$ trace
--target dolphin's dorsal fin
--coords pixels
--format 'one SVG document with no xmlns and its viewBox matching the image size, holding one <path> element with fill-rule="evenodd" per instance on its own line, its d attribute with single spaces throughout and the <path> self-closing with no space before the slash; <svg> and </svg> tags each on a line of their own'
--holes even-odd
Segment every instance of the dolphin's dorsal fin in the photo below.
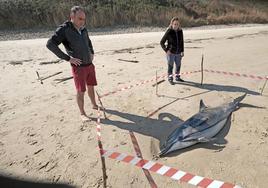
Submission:
<svg viewBox="0 0 268 188">
<path fill-rule="evenodd" d="M 203 100 L 200 100 L 200 106 L 199 110 L 200 112 L 206 109 L 208 107 L 204 104 Z"/>
</svg>

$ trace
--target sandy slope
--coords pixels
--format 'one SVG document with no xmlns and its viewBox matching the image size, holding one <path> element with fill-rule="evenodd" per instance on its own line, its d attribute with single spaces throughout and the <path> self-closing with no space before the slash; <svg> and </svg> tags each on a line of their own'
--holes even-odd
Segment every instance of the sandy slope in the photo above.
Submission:
<svg viewBox="0 0 268 188">
<path fill-rule="evenodd" d="M 162 97 L 157 97 L 151 83 L 112 95 L 102 99 L 110 120 L 102 120 L 102 129 L 103 144 L 105 148 L 135 155 L 128 130 L 134 131 L 145 159 L 152 160 L 159 150 L 159 141 L 164 139 L 175 127 L 198 111 L 199 100 L 203 99 L 207 105 L 214 106 L 230 101 L 244 92 L 248 93 L 242 108 L 233 113 L 230 121 L 218 137 L 216 144 L 199 144 L 193 147 L 172 154 L 165 158 L 157 159 L 160 163 L 198 175 L 238 184 L 244 187 L 265 187 L 268 182 L 267 178 L 268 170 L 268 86 L 264 89 L 262 97 L 260 94 L 264 81 L 240 77 L 227 76 L 220 74 L 205 73 L 204 84 L 203 88 L 183 84 L 169 85 L 167 81 L 159 85 L 159 93 Z M 84 125 L 80 122 L 78 110 L 75 101 L 75 91 L 72 79 L 58 84 L 53 79 L 71 76 L 70 65 L 65 62 L 54 64 L 40 65 L 41 62 L 50 62 L 58 59 L 45 48 L 46 39 L 34 39 L 36 40 L 0 41 L 0 67 L 1 71 L 0 82 L 0 172 L 8 176 L 39 181 L 49 181 L 66 183 L 79 187 L 99 187 L 101 178 L 101 166 L 97 147 L 95 127 L 97 123 L 93 122 Z M 268 25 L 261 25 L 252 27 L 241 27 L 199 30 L 185 30 L 185 56 L 183 60 L 182 72 L 200 69 L 200 64 L 202 53 L 205 57 L 204 66 L 208 69 L 219 70 L 264 76 L 268 75 Z M 96 53 L 95 60 L 98 82 L 97 91 L 102 94 L 127 85 L 153 78 L 156 72 L 161 75 L 166 73 L 166 64 L 164 54 L 159 45 L 163 32 L 144 33 L 98 36 L 91 37 Z M 106 159 L 109 187 L 150 187 L 141 169 L 114 160 Z M 153 178 L 159 187 L 192 187 L 152 173 Z M 60 75 L 45 80 L 42 86 L 38 80 L 35 71 L 39 71 L 40 76 L 47 76 L 62 70 Z M 196 83 L 200 83 L 200 74 L 196 73 L 182 78 Z M 86 110 L 91 116 L 96 117 L 97 113 L 91 109 L 90 102 L 86 100 Z M 166 106 L 150 118 L 146 118 L 147 114 L 163 106 Z M 124 62 L 117 59 L 135 60 L 139 63 Z"/>
</svg>

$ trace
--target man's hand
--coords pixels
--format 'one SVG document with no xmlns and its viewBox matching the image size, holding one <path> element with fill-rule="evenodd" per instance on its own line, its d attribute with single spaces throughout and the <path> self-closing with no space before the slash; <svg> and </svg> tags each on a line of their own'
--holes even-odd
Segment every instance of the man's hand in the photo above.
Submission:
<svg viewBox="0 0 268 188">
<path fill-rule="evenodd" d="M 71 57 L 69 61 L 70 63 L 76 66 L 78 66 L 82 64 L 81 60 L 76 58 Z"/>
<path fill-rule="evenodd" d="M 94 54 L 90 54 L 91 61 L 93 62 L 94 58 Z"/>
<path fill-rule="evenodd" d="M 172 54 L 171 53 L 169 50 L 165 53 L 168 55 Z"/>
<path fill-rule="evenodd" d="M 184 52 L 181 52 L 181 57 L 184 57 Z"/>
</svg>

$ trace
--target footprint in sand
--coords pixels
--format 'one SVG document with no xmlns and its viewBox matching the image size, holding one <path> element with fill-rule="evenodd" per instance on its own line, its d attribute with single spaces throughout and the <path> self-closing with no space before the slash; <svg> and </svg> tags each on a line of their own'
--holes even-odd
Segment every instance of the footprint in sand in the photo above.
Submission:
<svg viewBox="0 0 268 188">
<path fill-rule="evenodd" d="M 11 131 L 3 131 L 5 132 L 0 132 L 0 137 L 3 137 L 8 135 Z"/>
<path fill-rule="evenodd" d="M 24 104 L 29 104 L 30 103 L 33 96 L 26 96 L 28 97 L 24 97 Z"/>
</svg>

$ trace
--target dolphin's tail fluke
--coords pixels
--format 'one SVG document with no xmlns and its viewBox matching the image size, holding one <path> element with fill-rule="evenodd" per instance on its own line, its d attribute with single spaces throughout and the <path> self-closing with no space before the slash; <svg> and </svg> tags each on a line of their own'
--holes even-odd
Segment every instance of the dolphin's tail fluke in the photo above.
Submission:
<svg viewBox="0 0 268 188">
<path fill-rule="evenodd" d="M 234 105 L 238 105 L 246 96 L 248 94 L 244 93 L 245 94 L 235 99 L 234 98 L 234 102 L 233 100 Z"/>
</svg>

